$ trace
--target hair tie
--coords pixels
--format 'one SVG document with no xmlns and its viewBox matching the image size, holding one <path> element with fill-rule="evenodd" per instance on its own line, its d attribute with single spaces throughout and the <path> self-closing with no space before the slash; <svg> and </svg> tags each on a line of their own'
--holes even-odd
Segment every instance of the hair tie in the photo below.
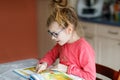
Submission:
<svg viewBox="0 0 120 80">
<path fill-rule="evenodd" d="M 58 4 L 58 6 L 62 7 L 66 7 L 68 3 L 67 0 L 53 0 L 54 3 Z"/>
<path fill-rule="evenodd" d="M 60 3 L 63 1 L 61 0 L 53 0 L 53 2 Z"/>
</svg>

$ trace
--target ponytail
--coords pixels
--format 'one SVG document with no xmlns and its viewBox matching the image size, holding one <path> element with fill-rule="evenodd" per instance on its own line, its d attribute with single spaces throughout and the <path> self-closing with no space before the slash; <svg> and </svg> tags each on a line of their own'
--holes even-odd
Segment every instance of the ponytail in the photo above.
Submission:
<svg viewBox="0 0 120 80">
<path fill-rule="evenodd" d="M 52 0 L 50 5 L 51 9 L 51 13 L 49 17 L 48 18 L 47 22 L 47 26 L 50 26 L 51 23 L 55 21 L 61 26 L 59 27 L 64 27 L 62 28 L 68 27 L 69 24 L 72 24 L 74 26 L 74 30 L 75 30 L 79 29 L 77 28 L 78 26 L 81 27 L 79 24 L 79 22 L 77 14 L 73 7 L 72 7 L 68 5 L 68 1 L 66 0 Z"/>
</svg>

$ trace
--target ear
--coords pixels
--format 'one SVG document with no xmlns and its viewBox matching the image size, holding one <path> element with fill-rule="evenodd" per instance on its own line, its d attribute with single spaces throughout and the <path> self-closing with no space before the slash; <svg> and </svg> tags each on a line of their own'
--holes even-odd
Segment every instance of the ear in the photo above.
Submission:
<svg viewBox="0 0 120 80">
<path fill-rule="evenodd" d="M 73 26 L 71 25 L 70 24 L 67 28 L 67 33 L 70 34 L 73 32 Z"/>
</svg>

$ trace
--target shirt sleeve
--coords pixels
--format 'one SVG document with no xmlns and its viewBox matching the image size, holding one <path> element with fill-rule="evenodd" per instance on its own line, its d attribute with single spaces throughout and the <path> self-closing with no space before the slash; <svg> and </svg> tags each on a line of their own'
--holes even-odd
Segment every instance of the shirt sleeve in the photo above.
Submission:
<svg viewBox="0 0 120 80">
<path fill-rule="evenodd" d="M 79 51 L 78 53 L 81 55 L 79 55 L 79 59 L 78 62 L 79 60 L 79 65 L 73 64 L 69 65 L 67 73 L 68 71 L 68 74 L 72 74 L 80 77 L 85 79 L 86 80 L 95 80 L 96 76 L 95 62 L 95 58 L 93 49 L 89 47 L 82 47 Z"/>
<path fill-rule="evenodd" d="M 44 57 L 39 60 L 39 63 L 46 62 L 48 63 L 48 67 L 49 66 L 54 63 L 59 56 L 59 45 L 57 43 L 51 50 L 46 53 Z"/>
</svg>

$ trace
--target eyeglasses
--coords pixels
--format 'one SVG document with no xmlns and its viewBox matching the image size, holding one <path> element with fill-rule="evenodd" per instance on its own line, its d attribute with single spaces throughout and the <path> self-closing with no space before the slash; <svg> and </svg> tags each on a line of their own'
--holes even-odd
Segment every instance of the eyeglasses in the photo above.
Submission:
<svg viewBox="0 0 120 80">
<path fill-rule="evenodd" d="M 57 32 L 51 32 L 49 29 L 48 32 L 50 35 L 56 37 L 54 38 L 58 38 L 59 33 L 63 31 L 65 28 L 62 28 L 59 32 L 55 33 Z"/>
</svg>

